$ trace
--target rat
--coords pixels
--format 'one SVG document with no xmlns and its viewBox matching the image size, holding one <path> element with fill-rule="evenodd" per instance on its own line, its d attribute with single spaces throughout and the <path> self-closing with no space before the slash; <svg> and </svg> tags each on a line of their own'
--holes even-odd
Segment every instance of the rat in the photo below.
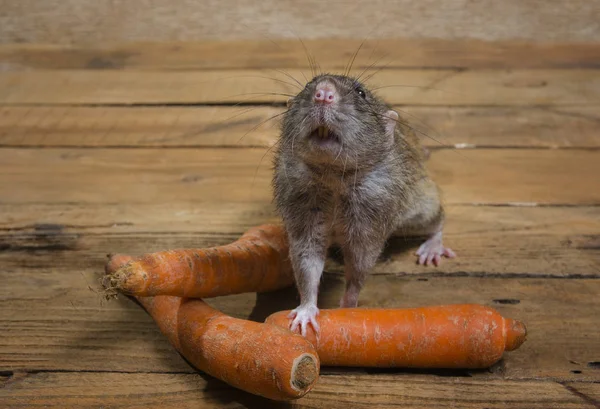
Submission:
<svg viewBox="0 0 600 409">
<path fill-rule="evenodd" d="M 425 167 L 425 151 L 411 127 L 399 117 L 398 113 L 357 79 L 345 75 L 321 74 L 311 79 L 299 93 L 288 100 L 288 108 L 282 117 L 280 138 L 274 158 L 273 188 L 275 205 L 282 218 L 290 246 L 290 257 L 301 304 L 290 313 L 290 329 L 305 334 L 309 324 L 319 333 L 317 301 L 319 286 L 328 249 L 334 245 L 342 249 L 346 287 L 339 305 L 343 308 L 356 307 L 361 289 L 370 270 L 374 266 L 390 237 L 416 235 L 429 237 L 416 251 L 417 263 L 438 265 L 442 257 L 454 258 L 456 253 L 442 244 L 444 217 L 439 188 L 429 176 Z"/>
</svg>

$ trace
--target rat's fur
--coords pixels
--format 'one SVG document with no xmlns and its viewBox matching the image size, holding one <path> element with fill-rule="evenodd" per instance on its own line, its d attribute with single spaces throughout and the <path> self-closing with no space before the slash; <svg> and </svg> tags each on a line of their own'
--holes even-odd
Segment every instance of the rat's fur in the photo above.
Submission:
<svg viewBox="0 0 600 409">
<path fill-rule="evenodd" d="M 437 187 L 429 177 L 424 164 L 423 151 L 416 136 L 385 103 L 355 79 L 338 75 L 319 75 L 309 82 L 299 94 L 288 102 L 289 108 L 283 117 L 281 138 L 275 157 L 275 171 L 273 181 L 276 205 L 282 217 L 289 237 L 291 258 L 302 303 L 294 312 L 295 320 L 293 327 L 301 326 L 303 333 L 308 322 L 316 323 L 318 288 L 328 247 L 334 243 L 342 248 L 345 266 L 346 292 L 340 303 L 344 307 L 354 307 L 369 270 L 374 266 L 388 238 L 393 235 L 426 234 L 439 241 L 440 247 L 443 212 Z M 315 104 L 313 98 L 316 86 L 324 81 L 332 83 L 339 94 L 339 102 L 333 107 Z M 337 134 L 337 142 L 322 144 L 309 136 L 317 126 L 325 126 Z M 438 252 L 437 257 L 428 257 L 427 261 L 436 263 L 443 254 Z"/>
</svg>

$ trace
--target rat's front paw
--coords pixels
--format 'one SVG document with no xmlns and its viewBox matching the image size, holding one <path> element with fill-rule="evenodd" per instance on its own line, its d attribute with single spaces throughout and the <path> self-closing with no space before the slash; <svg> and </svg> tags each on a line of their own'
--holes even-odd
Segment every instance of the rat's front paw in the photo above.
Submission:
<svg viewBox="0 0 600 409">
<path fill-rule="evenodd" d="M 432 263 L 436 266 L 438 266 L 442 257 L 444 256 L 450 258 L 456 257 L 456 254 L 449 248 L 444 247 L 442 243 L 441 237 L 436 234 L 420 246 L 416 253 L 417 257 L 419 255 L 418 264 L 422 264 L 427 265 Z"/>
<path fill-rule="evenodd" d="M 319 310 L 316 305 L 301 305 L 289 313 L 288 317 L 292 319 L 292 321 L 290 326 L 290 330 L 296 333 L 299 327 L 302 336 L 306 336 L 306 330 L 309 323 L 311 324 L 316 334 L 318 334 L 320 329 L 317 321 L 315 317 L 319 314 Z"/>
</svg>

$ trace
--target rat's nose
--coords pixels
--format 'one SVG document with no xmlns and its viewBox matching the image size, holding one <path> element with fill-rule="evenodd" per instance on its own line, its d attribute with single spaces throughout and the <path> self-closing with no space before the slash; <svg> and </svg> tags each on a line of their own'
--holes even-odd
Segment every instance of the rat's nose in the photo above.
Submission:
<svg viewBox="0 0 600 409">
<path fill-rule="evenodd" d="M 330 104 L 334 102 L 337 102 L 338 98 L 337 90 L 333 84 L 327 81 L 325 81 L 318 83 L 315 90 L 314 99 L 315 102 L 318 103 Z"/>
</svg>

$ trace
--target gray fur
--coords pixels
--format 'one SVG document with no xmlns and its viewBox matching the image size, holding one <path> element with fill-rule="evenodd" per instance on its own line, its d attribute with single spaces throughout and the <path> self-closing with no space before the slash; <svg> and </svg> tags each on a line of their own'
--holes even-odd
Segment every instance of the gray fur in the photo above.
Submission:
<svg viewBox="0 0 600 409">
<path fill-rule="evenodd" d="M 273 185 L 276 206 L 282 217 L 289 237 L 291 258 L 302 305 L 316 305 L 318 288 L 328 247 L 335 243 L 343 249 L 347 289 L 340 305 L 348 307 L 356 306 L 359 294 L 369 271 L 375 264 L 388 238 L 395 234 L 432 234 L 441 230 L 443 215 L 437 187 L 429 178 L 424 165 L 423 151 L 413 133 L 399 120 L 393 135 L 385 131 L 392 120 L 385 116 L 391 108 L 356 80 L 345 76 L 322 75 L 316 77 L 292 100 L 282 122 L 281 139 L 275 156 Z M 334 84 L 341 98 L 335 109 L 325 109 L 313 103 L 312 97 L 317 83 L 326 79 Z M 315 147 L 308 135 L 317 127 L 325 125 L 339 136 L 339 145 L 334 144 L 325 148 Z M 367 94 L 365 99 L 356 91 L 360 87 Z"/>
</svg>

